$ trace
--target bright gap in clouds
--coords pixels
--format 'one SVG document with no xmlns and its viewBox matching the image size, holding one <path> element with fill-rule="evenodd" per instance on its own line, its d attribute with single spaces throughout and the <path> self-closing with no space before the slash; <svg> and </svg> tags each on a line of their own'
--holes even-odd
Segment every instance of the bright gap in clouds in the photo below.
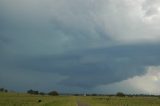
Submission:
<svg viewBox="0 0 160 106">
<path fill-rule="evenodd" d="M 100 90 L 101 92 L 110 93 L 115 93 L 121 91 L 126 93 L 141 94 L 152 94 L 159 95 L 160 93 L 160 66 L 150 66 L 146 68 L 146 74 L 141 76 L 136 76 L 120 82 L 108 85 L 103 85 L 96 88 L 97 91 L 97 89 Z"/>
</svg>

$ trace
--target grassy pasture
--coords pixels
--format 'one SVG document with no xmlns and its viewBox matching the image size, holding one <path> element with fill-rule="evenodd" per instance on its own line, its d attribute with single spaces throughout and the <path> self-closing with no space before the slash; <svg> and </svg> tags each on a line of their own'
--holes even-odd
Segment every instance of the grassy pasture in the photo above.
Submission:
<svg viewBox="0 0 160 106">
<path fill-rule="evenodd" d="M 9 93 L 0 93 L 0 106 L 77 106 L 77 101 L 83 103 L 88 105 L 86 106 L 160 106 L 160 98 L 156 97 L 117 97 L 99 96 L 85 96 L 87 97 L 81 96 L 49 96 L 31 95 L 27 94 Z M 38 100 L 42 100 L 42 102 L 38 102 Z"/>
<path fill-rule="evenodd" d="M 156 97 L 113 97 L 101 96 L 103 97 L 99 96 L 99 97 L 97 96 L 95 97 L 80 97 L 80 99 L 81 101 L 86 103 L 90 105 L 91 106 L 160 106 L 160 98 Z"/>
<path fill-rule="evenodd" d="M 0 106 L 76 106 L 76 102 L 75 97 L 70 96 L 66 97 L 68 96 L 44 96 L 36 95 L 38 96 L 34 95 L 25 94 L 9 93 L 0 93 Z M 42 102 L 37 102 L 40 100 L 42 100 Z"/>
</svg>

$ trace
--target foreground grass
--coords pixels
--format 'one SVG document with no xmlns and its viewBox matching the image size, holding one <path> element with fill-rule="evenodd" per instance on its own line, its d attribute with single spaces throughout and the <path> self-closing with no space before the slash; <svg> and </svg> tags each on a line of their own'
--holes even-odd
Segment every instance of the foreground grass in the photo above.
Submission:
<svg viewBox="0 0 160 106">
<path fill-rule="evenodd" d="M 160 106 L 160 98 L 156 97 L 109 97 L 105 96 L 107 97 L 79 97 L 79 100 L 83 101 L 81 102 L 85 102 L 85 103 L 90 105 L 91 106 Z"/>
<path fill-rule="evenodd" d="M 38 96 L 26 94 L 9 93 L 0 93 L 0 106 L 76 106 L 76 102 L 75 97 L 70 96 L 66 97 L 68 96 L 42 96 L 36 95 Z M 37 101 L 42 100 L 42 102 L 39 102 Z"/>
<path fill-rule="evenodd" d="M 85 104 L 88 106 L 160 106 L 160 98 L 156 97 L 116 97 L 98 96 L 86 96 L 88 97 L 80 96 L 49 96 L 31 95 L 27 94 L 9 93 L 0 93 L 0 106 L 77 106 L 77 102 Z M 38 100 L 42 100 L 42 102 L 38 102 Z"/>
</svg>

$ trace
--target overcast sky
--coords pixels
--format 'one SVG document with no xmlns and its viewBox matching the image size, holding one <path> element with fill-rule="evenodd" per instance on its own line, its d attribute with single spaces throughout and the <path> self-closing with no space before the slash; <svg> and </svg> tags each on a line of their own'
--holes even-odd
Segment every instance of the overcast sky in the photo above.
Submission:
<svg viewBox="0 0 160 106">
<path fill-rule="evenodd" d="M 56 90 L 62 92 L 86 92 L 90 93 L 94 92 L 101 93 L 114 93 L 120 91 L 128 93 L 137 93 L 160 94 L 160 13 L 160 0 L 0 0 L 0 87 L 4 87 L 12 90 L 23 91 L 30 89 L 35 89 L 43 91 Z"/>
</svg>

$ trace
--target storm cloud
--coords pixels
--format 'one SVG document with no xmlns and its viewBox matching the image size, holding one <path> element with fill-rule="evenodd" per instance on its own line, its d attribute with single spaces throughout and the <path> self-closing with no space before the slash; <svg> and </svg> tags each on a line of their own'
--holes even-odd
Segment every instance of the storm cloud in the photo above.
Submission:
<svg viewBox="0 0 160 106">
<path fill-rule="evenodd" d="M 63 90 L 68 89 L 73 90 L 92 89 L 102 85 L 106 85 L 125 80 L 133 77 L 142 75 L 146 73 L 146 67 L 151 66 L 158 66 L 160 63 L 160 47 L 159 49 L 160 34 L 159 20 L 160 14 L 160 2 L 157 0 L 152 0 L 152 2 L 148 0 L 80 0 L 44 0 L 26 0 L 4 0 L 0 2 L 0 27 L 0 86 L 2 86 L 22 90 L 29 88 L 29 87 L 46 90 L 53 88 Z M 61 89 L 62 86 L 65 89 Z"/>
</svg>

